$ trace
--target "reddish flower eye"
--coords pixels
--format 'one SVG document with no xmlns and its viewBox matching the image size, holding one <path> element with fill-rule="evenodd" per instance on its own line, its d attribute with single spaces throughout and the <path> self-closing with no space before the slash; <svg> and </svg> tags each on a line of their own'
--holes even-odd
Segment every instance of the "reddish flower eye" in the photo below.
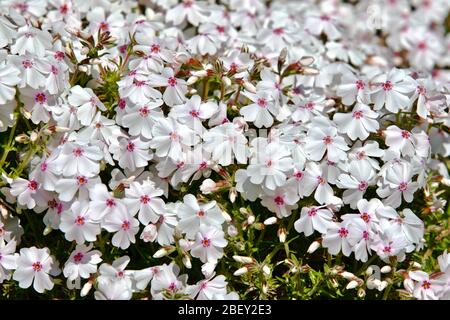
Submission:
<svg viewBox="0 0 450 320">
<path fill-rule="evenodd" d="M 37 272 L 41 271 L 43 267 L 41 263 L 39 262 L 41 261 L 38 261 L 34 263 L 33 262 L 32 267 L 35 272 Z"/>
<path fill-rule="evenodd" d="M 38 187 L 38 183 L 34 180 L 30 180 L 28 183 L 28 187 L 27 185 L 28 189 L 29 189 L 33 191 L 37 189 Z"/>
<path fill-rule="evenodd" d="M 211 244 L 211 240 L 206 238 L 203 238 L 201 241 L 201 242 L 204 248 L 205 247 L 209 247 Z"/>
<path fill-rule="evenodd" d="M 173 87 L 177 85 L 177 79 L 174 77 L 169 77 L 167 81 L 168 81 L 168 85 L 172 87 Z"/>
<path fill-rule="evenodd" d="M 74 260 L 76 263 L 80 263 L 84 256 L 83 253 L 79 252 L 78 253 L 74 255 Z"/>
<path fill-rule="evenodd" d="M 393 86 L 392 82 L 388 80 L 389 81 L 387 81 L 384 83 L 382 85 L 383 90 L 388 91 L 392 90 Z"/>
<path fill-rule="evenodd" d="M 125 222 L 124 220 L 121 226 L 121 229 L 125 231 L 129 230 L 130 228 L 130 223 L 127 219 Z"/>
<path fill-rule="evenodd" d="M 281 206 L 283 206 L 285 202 L 284 201 L 283 197 L 279 196 L 278 196 L 274 198 L 274 203 L 275 201 L 276 205 Z"/>
<path fill-rule="evenodd" d="M 147 195 L 142 195 L 140 198 L 140 202 L 143 204 L 148 204 L 151 200 L 151 198 Z"/>
<path fill-rule="evenodd" d="M 343 227 L 339 229 L 338 232 L 338 233 L 341 238 L 345 238 L 347 237 L 349 232 L 348 229 L 347 229 Z"/>
</svg>

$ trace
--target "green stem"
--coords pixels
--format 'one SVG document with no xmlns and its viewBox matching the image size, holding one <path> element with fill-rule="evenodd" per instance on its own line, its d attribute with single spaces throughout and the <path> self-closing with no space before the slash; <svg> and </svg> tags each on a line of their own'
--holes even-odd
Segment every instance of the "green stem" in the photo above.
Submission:
<svg viewBox="0 0 450 320">
<path fill-rule="evenodd" d="M 4 152 L 1 159 L 0 160 L 0 169 L 3 169 L 4 162 L 5 162 L 9 152 L 12 150 L 12 146 L 14 143 L 14 136 L 18 121 L 20 120 L 16 119 L 16 121 L 11 130 L 10 134 L 8 138 L 8 142 L 6 148 L 5 146 Z"/>
</svg>

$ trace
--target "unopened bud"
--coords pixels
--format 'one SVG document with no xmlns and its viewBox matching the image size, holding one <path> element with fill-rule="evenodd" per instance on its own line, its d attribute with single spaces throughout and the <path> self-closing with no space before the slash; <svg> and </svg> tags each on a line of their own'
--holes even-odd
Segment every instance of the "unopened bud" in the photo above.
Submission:
<svg viewBox="0 0 450 320">
<path fill-rule="evenodd" d="M 270 267 L 266 265 L 264 265 L 262 269 L 265 275 L 266 274 L 268 276 L 270 276 L 271 272 Z"/>
<path fill-rule="evenodd" d="M 276 217 L 272 217 L 267 219 L 263 222 L 264 224 L 265 225 L 272 225 L 276 223 L 277 222 L 277 218 Z"/>
<path fill-rule="evenodd" d="M 366 294 L 365 290 L 363 288 L 359 288 L 357 294 L 359 298 L 364 298 Z"/>
<path fill-rule="evenodd" d="M 93 285 L 91 281 L 89 281 L 85 284 L 84 285 L 82 289 L 81 288 L 80 296 L 83 297 L 87 295 L 90 291 L 92 287 L 92 285 Z"/>
<path fill-rule="evenodd" d="M 234 255 L 233 258 L 235 261 L 243 264 L 252 264 L 254 262 L 253 258 L 246 256 L 240 256 Z"/>
<path fill-rule="evenodd" d="M 200 79 L 196 76 L 192 76 L 190 77 L 189 77 L 186 83 L 188 84 L 186 85 L 191 85 L 197 82 Z"/>
<path fill-rule="evenodd" d="M 216 182 L 210 179 L 205 179 L 202 183 L 200 187 L 200 191 L 204 194 L 210 194 L 210 193 L 215 191 L 216 187 Z"/>
<path fill-rule="evenodd" d="M 224 217 L 224 218 L 226 222 L 231 222 L 232 220 L 231 216 L 226 212 L 222 210 L 221 212 L 223 217 Z"/>
<path fill-rule="evenodd" d="M 83 47 L 81 50 L 81 54 L 83 55 L 87 55 L 89 52 L 89 48 L 87 47 Z"/>
<path fill-rule="evenodd" d="M 319 74 L 319 71 L 316 69 L 308 67 L 304 67 L 302 72 L 303 75 L 315 75 Z"/>
<path fill-rule="evenodd" d="M 317 241 L 315 241 L 308 247 L 307 252 L 307 253 L 311 254 L 317 250 L 320 247 L 320 243 Z"/>
<path fill-rule="evenodd" d="M 252 225 L 254 229 L 259 230 L 259 231 L 264 229 L 264 224 L 263 224 L 259 222 L 257 223 L 253 223 Z"/>
<path fill-rule="evenodd" d="M 35 142 L 37 140 L 38 136 L 38 135 L 37 133 L 33 131 L 34 132 L 31 132 L 30 136 L 30 140 L 31 142 Z"/>
<path fill-rule="evenodd" d="M 43 234 L 44 236 L 48 235 L 53 229 L 49 226 L 48 226 L 44 229 Z"/>
<path fill-rule="evenodd" d="M 227 87 L 231 86 L 232 82 L 231 82 L 230 78 L 224 76 L 222 79 L 222 83 L 223 83 L 225 87 Z"/>
<path fill-rule="evenodd" d="M 235 188 L 231 188 L 229 192 L 229 198 L 231 203 L 234 203 L 236 199 L 237 195 L 237 192 Z"/>
<path fill-rule="evenodd" d="M 237 270 L 232 274 L 235 276 L 239 276 L 244 274 L 248 272 L 248 268 L 247 267 L 243 267 Z"/>
<path fill-rule="evenodd" d="M 340 274 L 340 275 L 347 280 L 353 280 L 355 277 L 356 276 L 352 273 L 345 271 Z"/>
<path fill-rule="evenodd" d="M 420 264 L 417 262 L 413 262 L 412 265 L 413 268 L 416 268 L 421 269 L 422 268 L 421 264 Z"/>
<path fill-rule="evenodd" d="M 191 261 L 188 255 L 183 255 L 182 261 L 185 267 L 189 269 L 193 268 L 192 267 Z"/>
<path fill-rule="evenodd" d="M 21 143 L 28 142 L 30 140 L 28 136 L 25 134 L 20 134 L 16 136 L 15 139 L 16 142 Z"/>
<path fill-rule="evenodd" d="M 236 227 L 233 225 L 229 225 L 227 231 L 228 235 L 231 237 L 237 236 L 238 235 L 238 231 Z"/>
<path fill-rule="evenodd" d="M 392 269 L 390 266 L 386 265 L 387 266 L 382 267 L 380 271 L 381 271 L 381 273 L 387 274 L 385 273 L 390 273 Z"/>
<path fill-rule="evenodd" d="M 299 61 L 302 66 L 307 66 L 311 65 L 314 61 L 314 58 L 310 56 L 304 56 L 306 57 L 302 57 Z"/>
<path fill-rule="evenodd" d="M 160 258 L 165 256 L 168 255 L 169 252 L 164 248 L 162 248 L 158 250 L 153 256 L 153 258 Z"/>
<path fill-rule="evenodd" d="M 278 234 L 279 240 L 282 244 L 283 243 L 286 241 L 286 231 L 284 227 L 282 227 L 278 229 Z"/>
<path fill-rule="evenodd" d="M 354 280 L 351 281 L 347 284 L 346 289 L 350 290 L 356 288 L 358 286 L 358 282 Z"/>
<path fill-rule="evenodd" d="M 247 219 L 248 226 L 249 225 L 250 225 L 254 223 L 255 221 L 255 217 L 254 215 L 250 215 Z"/>
</svg>

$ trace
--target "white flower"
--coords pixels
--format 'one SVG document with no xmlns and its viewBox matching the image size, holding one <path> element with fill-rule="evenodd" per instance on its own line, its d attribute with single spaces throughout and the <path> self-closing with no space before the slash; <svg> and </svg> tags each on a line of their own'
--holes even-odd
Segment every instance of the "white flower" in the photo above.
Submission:
<svg viewBox="0 0 450 320">
<path fill-rule="evenodd" d="M 353 109 L 352 113 L 338 113 L 334 115 L 333 121 L 337 124 L 337 128 L 340 133 L 344 133 L 348 135 L 352 140 L 360 139 L 361 140 L 366 140 L 370 133 L 376 132 L 379 128 L 379 123 L 375 120 L 378 116 L 378 114 L 370 109 L 370 107 L 366 105 L 361 103 L 357 103 Z"/>
<path fill-rule="evenodd" d="M 20 72 L 17 68 L 9 64 L 3 64 L 3 62 L 0 66 L 0 104 L 3 105 L 9 101 L 13 100 L 16 92 L 15 86 L 22 80 L 19 76 Z M 2 19 L 4 17 L 0 17 Z"/>
<path fill-rule="evenodd" d="M 15 254 L 17 241 L 11 240 L 7 243 L 2 239 L 0 239 L 0 283 L 3 283 L 4 280 L 10 280 L 12 271 L 18 267 L 16 262 L 19 255 L 16 252 Z"/>
<path fill-rule="evenodd" d="M 349 148 L 343 137 L 339 136 L 335 127 L 327 127 L 313 126 L 308 132 L 306 140 L 305 150 L 308 156 L 312 160 L 317 161 L 321 160 L 326 152 L 327 154 L 327 159 L 333 162 L 338 162 L 346 158 L 346 152 Z"/>
<path fill-rule="evenodd" d="M 91 200 L 89 206 L 91 209 L 91 213 L 90 218 L 96 221 L 101 221 L 105 217 L 111 216 L 115 213 L 120 212 L 127 211 L 126 207 L 123 203 L 122 199 L 118 199 L 111 195 L 107 188 L 104 184 L 96 184 L 90 191 L 89 195 Z"/>
<path fill-rule="evenodd" d="M 130 246 L 130 243 L 135 243 L 135 236 L 139 230 L 139 221 L 133 217 L 128 210 L 118 210 L 105 217 L 101 225 L 105 229 L 109 232 L 114 232 L 112 239 L 112 244 L 124 250 Z"/>
<path fill-rule="evenodd" d="M 151 281 L 151 289 L 150 291 L 153 299 L 159 300 L 164 299 L 163 293 L 166 293 L 170 295 L 173 295 L 177 293 L 182 293 L 185 289 L 187 279 L 187 275 L 179 276 L 180 268 L 173 262 L 169 265 L 165 265 L 159 266 L 158 271 L 154 275 Z"/>
<path fill-rule="evenodd" d="M 121 168 L 129 169 L 134 172 L 137 168 L 139 168 L 147 166 L 149 160 L 151 160 L 153 156 L 150 149 L 150 142 L 144 141 L 139 137 L 134 138 L 119 138 L 119 146 L 111 145 L 109 149 L 113 154 L 113 159 L 118 160 Z"/>
<path fill-rule="evenodd" d="M 202 125 L 202 121 L 209 119 L 212 115 L 216 113 L 218 107 L 216 103 L 211 101 L 202 103 L 200 96 L 194 95 L 184 104 L 172 107 L 169 116 L 174 118 L 185 124 L 196 131 L 196 132 L 201 133 Z"/>
<path fill-rule="evenodd" d="M 124 202 L 127 206 L 128 212 L 134 215 L 139 211 L 138 217 L 140 222 L 145 225 L 149 225 L 149 222 L 155 223 L 159 220 L 159 216 L 163 214 L 166 209 L 164 201 L 160 197 L 163 193 L 163 189 L 155 188 L 153 184 L 145 181 L 143 184 L 136 182 L 131 183 L 129 188 L 125 190 L 125 197 Z"/>
<path fill-rule="evenodd" d="M 153 126 L 163 117 L 163 113 L 159 107 L 163 104 L 163 100 L 155 100 L 144 104 L 135 106 L 132 108 L 126 107 L 126 113 L 122 119 L 122 126 L 129 128 L 128 132 L 132 135 L 141 135 L 147 139 L 151 139 L 152 135 L 151 131 Z"/>
<path fill-rule="evenodd" d="M 189 21 L 193 25 L 198 27 L 199 23 L 205 21 L 206 17 L 204 13 L 204 9 L 200 6 L 198 2 L 194 0 L 183 0 L 181 3 L 167 11 L 165 17 L 168 22 L 173 22 L 174 25 L 179 25 L 185 20 Z"/>
<path fill-rule="evenodd" d="M 37 193 L 40 187 L 39 183 L 34 180 L 26 180 L 22 178 L 16 178 L 11 184 L 11 191 L 10 191 L 12 195 L 18 197 L 17 200 L 20 205 L 24 205 L 29 209 L 35 208 L 36 202 L 33 196 Z"/>
<path fill-rule="evenodd" d="M 212 160 L 218 162 L 220 165 L 227 166 L 233 163 L 235 157 L 238 163 L 246 163 L 247 157 L 247 140 L 242 132 L 237 129 L 233 123 L 226 123 L 221 125 L 220 125 L 213 128 L 203 134 L 204 143 L 204 147 L 207 151 L 212 153 Z"/>
<path fill-rule="evenodd" d="M 415 281 L 413 292 L 414 297 L 420 300 L 438 300 L 441 292 L 444 289 L 445 283 L 442 279 L 434 279 L 430 278 L 426 272 L 422 271 L 410 271 L 408 274 L 411 279 Z"/>
<path fill-rule="evenodd" d="M 22 55 L 26 53 L 35 54 L 39 57 L 44 57 L 46 49 L 50 49 L 52 46 L 52 38 L 49 32 L 32 27 L 31 24 L 27 24 L 27 25 L 20 27 L 17 34 L 15 43 L 11 47 L 11 53 L 16 54 Z"/>
<path fill-rule="evenodd" d="M 276 116 L 278 113 L 278 109 L 275 104 L 271 95 L 265 91 L 262 91 L 255 94 L 250 92 L 243 92 L 243 94 L 250 99 L 253 103 L 240 108 L 240 114 L 244 117 L 245 121 L 249 122 L 253 122 L 255 126 L 259 128 L 264 127 L 271 127 L 274 121 L 272 115 Z"/>
<path fill-rule="evenodd" d="M 314 231 L 314 230 L 324 234 L 326 233 L 328 228 L 332 225 L 332 221 L 333 215 L 329 209 L 321 207 L 303 207 L 301 211 L 301 215 L 299 219 L 294 223 L 294 227 L 297 232 L 301 233 L 303 232 L 306 236 L 310 236 Z"/>
<path fill-rule="evenodd" d="M 78 85 L 70 89 L 70 94 L 68 98 L 68 102 L 73 106 L 77 107 L 77 115 L 82 125 L 89 125 L 92 121 L 98 109 L 104 111 L 107 109 L 104 105 L 90 88 L 83 88 Z"/>
<path fill-rule="evenodd" d="M 390 150 L 401 152 L 402 156 L 413 156 L 415 152 L 414 140 L 412 135 L 409 131 L 401 129 L 395 125 L 391 125 L 383 132 L 386 137 L 386 145 L 390 147 Z"/>
<path fill-rule="evenodd" d="M 201 225 L 213 226 L 219 229 L 224 221 L 225 221 L 223 216 L 215 201 L 207 202 L 209 203 L 200 204 L 193 194 L 188 194 L 183 197 L 183 203 L 179 206 L 177 210 L 180 220 L 177 227 L 183 232 L 186 233 L 186 237 L 193 240 L 197 233 L 200 229 Z"/>
<path fill-rule="evenodd" d="M 93 221 L 90 217 L 91 213 L 88 202 L 82 202 L 76 201 L 71 205 L 70 210 L 62 212 L 61 217 L 61 222 L 59 227 L 61 231 L 65 232 L 65 238 L 69 241 L 75 240 L 78 244 L 82 244 L 86 241 L 91 242 L 96 240 L 97 235 L 101 232 L 99 223 Z"/>
<path fill-rule="evenodd" d="M 94 145 L 84 145 L 69 142 L 69 143 L 64 144 L 58 157 L 55 162 L 57 165 L 60 172 L 65 176 L 84 175 L 88 177 L 92 177 L 98 174 L 100 170 L 99 161 L 104 157 L 98 146 Z"/>
<path fill-rule="evenodd" d="M 189 286 L 186 291 L 193 299 L 200 300 L 214 300 L 215 295 L 227 295 L 227 288 L 226 290 L 227 282 L 222 274 L 215 277 L 203 280 L 200 280 L 197 284 Z"/>
<path fill-rule="evenodd" d="M 336 255 L 342 250 L 343 256 L 349 256 L 352 251 L 352 247 L 349 241 L 349 230 L 348 226 L 344 223 L 333 223 L 327 230 L 323 237 L 322 246 L 328 249 L 328 252 L 332 255 Z"/>
<path fill-rule="evenodd" d="M 190 252 L 192 256 L 200 259 L 203 263 L 210 262 L 215 262 L 223 256 L 223 248 L 227 246 L 227 242 L 224 237 L 224 232 L 220 229 L 215 226 L 200 225 L 199 230 L 196 235 L 195 242 L 192 247 Z"/>
<path fill-rule="evenodd" d="M 155 74 L 151 74 L 148 81 L 151 86 L 158 87 L 166 87 L 163 96 L 163 100 L 168 106 L 172 106 L 176 105 L 181 104 L 186 100 L 185 94 L 187 93 L 187 88 L 186 83 L 183 79 L 175 78 L 173 69 L 167 67 L 162 70 L 161 75 Z"/>
<path fill-rule="evenodd" d="M 297 203 L 299 199 L 296 188 L 293 185 L 293 180 L 280 187 L 278 187 L 273 191 L 268 190 L 266 194 L 262 196 L 261 204 L 266 207 L 271 211 L 275 213 L 279 218 L 288 217 L 291 213 L 291 211 L 298 208 Z"/>
<path fill-rule="evenodd" d="M 369 102 L 369 93 L 367 81 L 364 77 L 358 77 L 351 72 L 345 72 L 342 77 L 340 83 L 337 87 L 336 92 L 338 95 L 342 97 L 342 103 L 346 105 L 352 105 L 356 100 L 365 104 Z"/>
<path fill-rule="evenodd" d="M 30 287 L 33 282 L 33 287 L 37 292 L 42 293 L 46 290 L 51 290 L 55 286 L 49 273 L 57 274 L 55 267 L 55 262 L 54 257 L 50 256 L 50 252 L 48 248 L 39 249 L 35 247 L 31 247 L 29 248 L 22 248 L 20 251 L 20 255 L 17 259 L 17 268 L 13 275 L 13 279 L 19 282 L 19 287 L 26 289 Z M 52 268 L 55 269 L 53 273 Z"/>
<path fill-rule="evenodd" d="M 382 74 L 374 78 L 372 82 L 376 84 L 376 88 L 372 92 L 372 98 L 376 110 L 380 109 L 384 106 L 389 112 L 396 113 L 401 109 L 405 109 L 409 104 L 409 98 L 407 94 L 415 90 L 416 87 L 413 79 L 405 74 L 403 70 L 392 68 L 388 74 Z"/>
<path fill-rule="evenodd" d="M 382 207 L 377 209 L 377 214 L 381 217 L 388 220 L 386 224 L 382 224 L 382 228 L 385 230 L 389 228 L 389 231 L 395 234 L 403 234 L 411 243 L 419 244 L 424 234 L 424 225 L 423 221 L 418 218 L 411 210 L 407 208 L 402 211 L 400 216 L 395 209 L 388 207 Z"/>
<path fill-rule="evenodd" d="M 66 278 L 68 278 L 68 281 L 73 281 L 80 277 L 85 279 L 89 278 L 91 274 L 95 273 L 97 270 L 97 265 L 102 261 L 101 257 L 102 253 L 97 250 L 91 250 L 93 246 L 91 243 L 89 246 L 83 245 L 77 245 L 74 251 L 70 255 L 64 266 L 63 273 Z"/>
<path fill-rule="evenodd" d="M 100 282 L 97 289 L 94 294 L 95 300 L 130 300 L 132 297 L 132 292 L 131 288 L 126 285 L 125 283 L 121 282 Z"/>
</svg>

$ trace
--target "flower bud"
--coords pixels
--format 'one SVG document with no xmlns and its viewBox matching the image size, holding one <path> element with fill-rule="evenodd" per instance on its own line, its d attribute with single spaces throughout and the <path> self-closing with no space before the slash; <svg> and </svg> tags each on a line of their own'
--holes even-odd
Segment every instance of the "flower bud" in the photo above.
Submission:
<svg viewBox="0 0 450 320">
<path fill-rule="evenodd" d="M 300 64 L 304 66 L 308 66 L 312 64 L 313 64 L 313 63 L 315 59 L 311 56 L 305 56 L 303 57 L 299 60 Z"/>
<path fill-rule="evenodd" d="M 232 220 L 231 216 L 226 212 L 222 210 L 221 212 L 223 217 L 224 217 L 224 218 L 226 222 L 231 222 Z"/>
<path fill-rule="evenodd" d="M 183 255 L 182 260 L 183 263 L 186 268 L 191 269 L 192 267 L 191 261 L 189 256 L 186 254 L 187 255 Z"/>
<path fill-rule="evenodd" d="M 231 86 L 232 83 L 229 77 L 224 76 L 222 79 L 222 83 L 223 83 L 225 87 L 227 87 Z"/>
<path fill-rule="evenodd" d="M 238 231 L 236 227 L 233 225 L 229 225 L 227 231 L 228 235 L 231 237 L 237 236 L 238 235 Z"/>
<path fill-rule="evenodd" d="M 380 271 L 382 272 L 380 273 L 387 274 L 385 273 L 390 273 L 392 269 L 390 266 L 386 265 L 387 266 L 382 267 Z"/>
<path fill-rule="evenodd" d="M 237 195 L 237 192 L 235 188 L 231 188 L 229 192 L 229 198 L 231 203 L 234 203 L 236 199 Z"/>
<path fill-rule="evenodd" d="M 48 235 L 53 229 L 49 226 L 48 226 L 44 229 L 43 234 L 44 236 Z"/>
<path fill-rule="evenodd" d="M 365 297 L 366 293 L 364 289 L 363 288 L 359 288 L 357 293 L 358 297 L 362 299 L 363 298 Z"/>
<path fill-rule="evenodd" d="M 340 275 L 347 280 L 353 280 L 355 277 L 356 276 L 352 273 L 345 271 L 340 274 Z"/>
<path fill-rule="evenodd" d="M 205 179 L 202 183 L 200 187 L 200 191 L 204 194 L 209 194 L 215 191 L 216 191 L 216 184 L 213 180 L 209 179 Z"/>
<path fill-rule="evenodd" d="M 82 289 L 81 288 L 80 296 L 83 297 L 87 295 L 90 291 L 93 285 L 91 281 L 89 281 L 85 284 L 84 285 Z"/>
<path fill-rule="evenodd" d="M 304 67 L 303 70 L 302 74 L 305 75 L 315 75 L 319 74 L 319 71 L 316 69 L 308 67 Z"/>
<path fill-rule="evenodd" d="M 15 139 L 16 142 L 21 143 L 28 142 L 30 140 L 28 136 L 25 134 L 20 134 L 16 136 Z"/>
<path fill-rule="evenodd" d="M 320 243 L 318 241 L 314 241 L 314 243 L 313 241 L 309 247 L 308 246 L 307 253 L 311 254 L 317 250 L 320 246 Z"/>
<path fill-rule="evenodd" d="M 189 77 L 186 83 L 188 84 L 186 85 L 191 85 L 197 82 L 200 79 L 196 76 L 192 76 L 190 77 Z"/>
<path fill-rule="evenodd" d="M 264 228 L 264 224 L 263 224 L 259 222 L 257 223 L 253 223 L 252 225 L 254 229 L 259 230 L 263 230 Z"/>
<path fill-rule="evenodd" d="M 255 221 L 255 216 L 253 215 L 249 215 L 249 218 L 248 216 L 247 221 L 248 225 L 250 225 L 254 223 Z"/>
<path fill-rule="evenodd" d="M 267 275 L 268 276 L 270 276 L 271 272 L 270 267 L 268 265 L 264 265 L 262 269 L 263 273 Z"/>
<path fill-rule="evenodd" d="M 190 245 L 189 241 L 188 241 L 185 239 L 180 239 L 178 243 L 182 250 L 186 251 L 190 250 Z"/>
<path fill-rule="evenodd" d="M 243 267 L 239 269 L 232 274 L 235 276 L 239 276 L 244 274 L 248 272 L 248 268 L 247 267 Z"/>
<path fill-rule="evenodd" d="M 160 258 L 165 256 L 169 254 L 169 252 L 164 248 L 162 248 L 158 250 L 153 256 L 153 258 Z"/>
<path fill-rule="evenodd" d="M 235 261 L 244 264 L 250 264 L 254 263 L 254 259 L 250 257 L 246 256 L 240 256 L 234 255 L 233 258 Z"/>
<path fill-rule="evenodd" d="M 278 234 L 279 240 L 282 244 L 283 243 L 286 241 L 286 231 L 284 227 L 280 227 L 278 230 Z"/>
<path fill-rule="evenodd" d="M 272 225 L 276 223 L 277 222 L 277 218 L 276 217 L 272 217 L 267 219 L 263 222 L 264 224 L 265 225 Z"/>
<path fill-rule="evenodd" d="M 350 290 L 356 288 L 358 286 L 358 282 L 354 280 L 351 281 L 347 284 L 346 289 Z"/>
<path fill-rule="evenodd" d="M 30 136 L 30 140 L 31 142 L 35 142 L 37 140 L 38 136 L 38 135 L 37 133 L 33 131 L 34 132 L 31 132 Z"/>
</svg>

